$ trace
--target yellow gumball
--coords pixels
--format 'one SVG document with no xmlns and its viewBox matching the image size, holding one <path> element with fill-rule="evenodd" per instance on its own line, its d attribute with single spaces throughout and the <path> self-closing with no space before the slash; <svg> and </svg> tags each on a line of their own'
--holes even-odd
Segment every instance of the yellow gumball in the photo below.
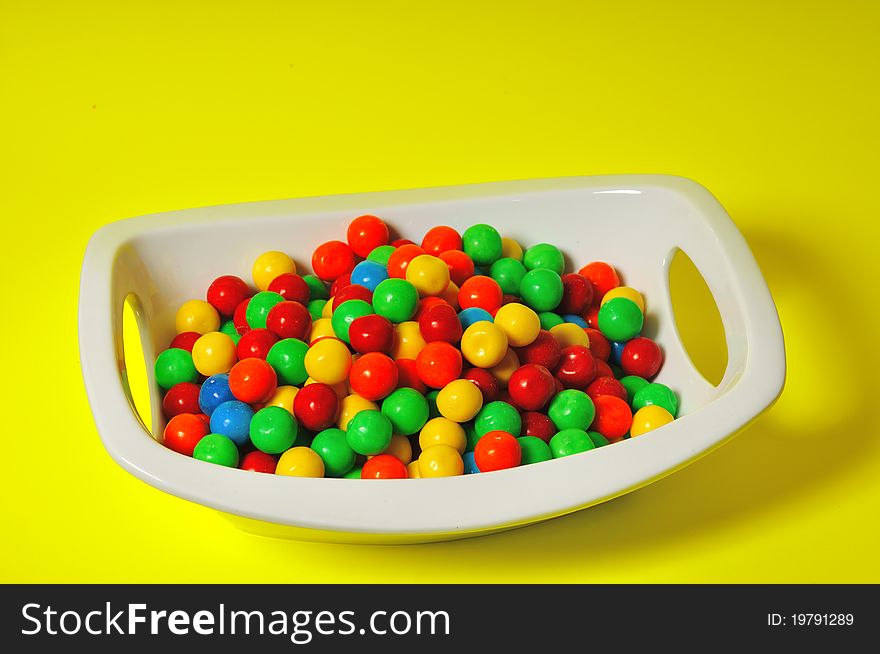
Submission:
<svg viewBox="0 0 880 654">
<path fill-rule="evenodd" d="M 424 478 L 434 478 L 456 476 L 462 475 L 464 471 L 464 464 L 461 456 L 455 448 L 447 445 L 435 445 L 421 452 L 418 461 L 419 477 Z"/>
<path fill-rule="evenodd" d="M 175 319 L 177 333 L 194 332 L 201 334 L 218 331 L 220 326 L 220 316 L 216 309 L 206 301 L 200 300 L 190 300 L 181 305 Z"/>
<path fill-rule="evenodd" d="M 457 312 L 460 307 L 458 299 L 459 287 L 452 281 L 450 281 L 445 291 L 439 295 L 440 297 L 453 307 Z"/>
<path fill-rule="evenodd" d="M 324 338 L 313 344 L 306 353 L 304 362 L 307 374 L 317 381 L 331 385 L 345 381 L 352 365 L 352 358 L 348 347 L 341 341 L 331 338 Z"/>
<path fill-rule="evenodd" d="M 408 478 L 412 479 L 421 478 L 419 466 L 419 461 L 420 460 L 416 459 L 407 464 L 407 468 Z"/>
<path fill-rule="evenodd" d="M 373 402 L 362 397 L 356 394 L 351 394 L 341 399 L 339 407 L 339 414 L 337 426 L 344 431 L 347 430 L 348 423 L 359 412 L 365 410 L 379 410 L 379 406 Z"/>
<path fill-rule="evenodd" d="M 448 265 L 442 260 L 427 253 L 413 258 L 407 267 L 405 273 L 406 280 L 413 284 L 419 292 L 420 296 L 434 296 L 439 295 L 445 291 L 450 281 L 450 275 Z"/>
<path fill-rule="evenodd" d="M 412 321 L 407 321 L 399 324 L 395 327 L 395 332 L 391 355 L 392 359 L 411 359 L 415 360 L 426 344 L 420 330 L 418 322 Z"/>
<path fill-rule="evenodd" d="M 483 406 L 483 395 L 475 383 L 465 379 L 459 379 L 451 382 L 439 391 L 436 400 L 437 408 L 442 416 L 457 423 L 465 422 L 474 418 Z"/>
<path fill-rule="evenodd" d="M 645 311 L 645 302 L 643 296 L 636 290 L 630 287 L 620 286 L 610 290 L 602 297 L 601 305 L 603 305 L 610 300 L 615 298 L 622 297 L 630 300 L 637 304 L 644 315 Z"/>
<path fill-rule="evenodd" d="M 580 326 L 574 323 L 563 323 L 554 326 L 550 329 L 550 333 L 555 337 L 561 348 L 564 348 L 573 345 L 580 345 L 590 348 L 589 338 L 585 330 Z"/>
<path fill-rule="evenodd" d="M 501 306 L 494 317 L 494 324 L 504 331 L 511 347 L 524 347 L 532 343 L 536 339 L 541 328 L 540 319 L 535 311 L 525 305 L 515 302 Z"/>
<path fill-rule="evenodd" d="M 434 446 L 443 445 L 453 447 L 459 454 L 463 454 L 467 445 L 467 439 L 464 429 L 456 422 L 444 417 L 439 417 L 429 420 L 420 431 L 419 440 L 419 446 L 424 451 Z"/>
<path fill-rule="evenodd" d="M 347 381 L 346 381 L 335 384 L 329 385 L 334 391 L 337 396 L 337 398 L 341 400 L 351 393 L 348 387 Z M 303 385 L 308 385 L 316 383 L 323 383 L 309 377 Z"/>
<path fill-rule="evenodd" d="M 506 388 L 512 375 L 520 366 L 520 362 L 517 353 L 510 347 L 500 363 L 490 369 L 490 371 L 497 380 L 502 388 Z"/>
<path fill-rule="evenodd" d="M 399 435 L 392 435 L 392 440 L 388 447 L 383 453 L 391 455 L 401 461 L 404 465 L 408 465 L 412 460 L 413 451 L 411 442 L 407 436 Z M 366 458 L 372 458 L 372 455 Z"/>
<path fill-rule="evenodd" d="M 280 457 L 276 466 L 276 474 L 286 476 L 320 478 L 324 477 L 325 470 L 323 461 L 319 454 L 307 446 L 298 446 L 285 451 Z"/>
<path fill-rule="evenodd" d="M 293 402 L 299 390 L 296 386 L 286 385 L 278 387 L 273 395 L 261 408 L 272 406 L 276 406 L 284 409 L 293 415 Z"/>
<path fill-rule="evenodd" d="M 489 321 L 479 321 L 469 326 L 463 335 L 461 342 L 461 350 L 465 359 L 474 366 L 482 368 L 491 368 L 501 363 L 508 351 L 508 342 L 506 334 L 500 327 Z"/>
<path fill-rule="evenodd" d="M 328 318 L 323 318 L 313 321 L 309 338 L 309 342 L 312 343 L 318 339 L 324 337 L 335 337 L 335 333 L 332 327 L 332 321 Z"/>
<path fill-rule="evenodd" d="M 231 337 L 224 333 L 215 331 L 203 335 L 194 343 L 192 351 L 193 362 L 198 372 L 207 377 L 217 374 L 228 372 L 237 361 L 236 346 Z"/>
<path fill-rule="evenodd" d="M 278 276 L 285 273 L 296 273 L 296 266 L 292 259 L 286 254 L 278 251 L 270 251 L 262 254 L 257 258 L 253 266 L 252 275 L 255 284 L 260 291 L 267 291 L 272 281 Z"/>
<path fill-rule="evenodd" d="M 640 409 L 635 413 L 630 430 L 630 436 L 635 437 L 658 428 L 669 423 L 673 422 L 674 418 L 667 410 L 660 406 L 656 405 L 649 405 Z"/>
<path fill-rule="evenodd" d="M 502 240 L 502 251 L 501 258 L 511 258 L 521 262 L 524 254 L 523 249 L 518 242 L 513 239 L 504 237 Z"/>
<path fill-rule="evenodd" d="M 327 301 L 323 306 L 321 312 L 321 319 L 328 319 L 332 318 L 332 311 L 334 299 L 335 298 L 331 297 Z"/>
</svg>

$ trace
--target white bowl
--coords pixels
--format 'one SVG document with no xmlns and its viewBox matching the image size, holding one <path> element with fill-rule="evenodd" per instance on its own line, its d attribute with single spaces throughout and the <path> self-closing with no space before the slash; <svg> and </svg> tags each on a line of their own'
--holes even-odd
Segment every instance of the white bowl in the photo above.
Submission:
<svg viewBox="0 0 880 654">
<path fill-rule="evenodd" d="M 687 179 L 663 176 L 610 176 L 521 181 L 265 202 L 185 210 L 124 220 L 101 228 L 90 240 L 83 264 L 79 312 L 79 337 L 84 380 L 98 430 L 108 452 L 124 469 L 161 490 L 231 515 L 246 529 L 278 536 L 336 541 L 413 542 L 466 537 L 535 522 L 593 505 L 641 487 L 697 459 L 748 425 L 780 395 L 785 375 L 783 337 L 773 301 L 747 244 L 722 207 L 706 189 Z M 289 252 L 303 268 L 316 244 L 343 237 L 348 221 L 362 213 L 378 214 L 406 236 L 418 241 L 429 227 L 444 223 L 460 229 L 477 222 L 489 223 L 524 244 L 560 243 L 569 261 L 579 265 L 595 259 L 612 261 L 647 298 L 652 335 L 664 349 L 665 363 L 658 379 L 674 387 L 681 397 L 681 418 L 642 436 L 575 456 L 499 472 L 438 479 L 372 481 L 295 478 L 245 472 L 200 462 L 167 449 L 160 443 L 163 426 L 160 397 L 149 366 L 154 433 L 151 439 L 136 416 L 123 380 L 122 311 L 126 296 L 136 295 L 141 306 L 137 316 L 148 363 L 172 340 L 176 308 L 187 299 L 202 298 L 209 282 L 223 273 L 250 279 L 250 266 L 259 253 L 273 248 Z M 670 303 L 668 271 L 673 254 L 683 249 L 703 275 L 717 303 L 726 334 L 729 364 L 719 386 L 710 385 L 694 368 L 678 336 Z"/>
</svg>

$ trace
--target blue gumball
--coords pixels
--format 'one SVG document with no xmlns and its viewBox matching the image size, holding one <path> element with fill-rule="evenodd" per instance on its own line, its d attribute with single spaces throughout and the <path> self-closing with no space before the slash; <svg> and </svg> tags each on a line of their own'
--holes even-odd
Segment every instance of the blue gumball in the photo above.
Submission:
<svg viewBox="0 0 880 654">
<path fill-rule="evenodd" d="M 250 423 L 254 413 L 249 405 L 236 399 L 222 403 L 214 410 L 210 419 L 210 428 L 212 433 L 222 434 L 240 446 L 245 444 L 248 440 Z"/>
<path fill-rule="evenodd" d="M 621 359 L 621 355 L 626 344 L 626 342 L 610 341 L 611 348 L 610 359 L 611 364 L 619 366 Z"/>
<path fill-rule="evenodd" d="M 199 405 L 202 412 L 206 415 L 211 416 L 214 410 L 222 403 L 236 399 L 229 388 L 229 376 L 226 372 L 208 377 L 202 385 L 199 394 Z"/>
<path fill-rule="evenodd" d="M 464 464 L 464 474 L 472 474 L 481 473 L 475 462 L 475 456 L 473 451 L 467 452 L 462 456 Z"/>
<path fill-rule="evenodd" d="M 375 290 L 379 283 L 389 278 L 387 267 L 370 260 L 366 260 L 357 264 L 352 271 L 350 284 L 357 284 L 365 287 L 371 291 Z"/>
<path fill-rule="evenodd" d="M 458 316 L 462 326 L 462 330 L 466 330 L 471 325 L 477 322 L 484 321 L 495 322 L 493 317 L 487 310 L 477 307 L 470 307 L 459 312 Z"/>
<path fill-rule="evenodd" d="M 566 314 L 562 316 L 564 321 L 567 323 L 573 323 L 583 328 L 588 328 L 588 324 L 586 320 L 582 317 L 578 315 L 574 314 Z"/>
</svg>

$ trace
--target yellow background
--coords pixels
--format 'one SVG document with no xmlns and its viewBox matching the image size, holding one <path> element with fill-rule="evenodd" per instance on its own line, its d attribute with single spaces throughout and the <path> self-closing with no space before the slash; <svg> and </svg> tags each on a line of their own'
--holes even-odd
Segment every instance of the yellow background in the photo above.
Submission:
<svg viewBox="0 0 880 654">
<path fill-rule="evenodd" d="M 214 582 L 543 581 L 880 581 L 880 462 L 875 385 L 877 357 L 878 93 L 876 83 L 878 10 L 869 2 L 710 3 L 444 2 L 432 7 L 412 2 L 4 2 L 0 3 L 0 200 L 4 338 L 2 376 L 4 463 L 0 477 L 4 533 L 0 543 L 0 581 Z M 773 410 L 737 439 L 694 465 L 652 486 L 607 504 L 538 526 L 472 541 L 395 548 L 286 542 L 244 535 L 209 510 L 160 493 L 123 472 L 104 452 L 93 425 L 80 378 L 75 323 L 79 269 L 87 239 L 99 226 L 120 218 L 177 208 L 275 198 L 549 176 L 628 172 L 681 174 L 699 180 L 717 195 L 750 241 L 778 304 L 790 358 L 787 389 Z"/>
</svg>

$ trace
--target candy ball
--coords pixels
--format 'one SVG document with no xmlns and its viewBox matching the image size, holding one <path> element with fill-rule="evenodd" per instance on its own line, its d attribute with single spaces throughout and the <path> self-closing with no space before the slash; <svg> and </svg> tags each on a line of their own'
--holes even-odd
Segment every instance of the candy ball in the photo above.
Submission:
<svg viewBox="0 0 880 654">
<path fill-rule="evenodd" d="M 206 435 L 198 442 L 193 451 L 193 458 L 203 461 L 227 467 L 237 467 L 239 459 L 239 452 L 234 442 L 225 436 L 218 434 L 211 433 Z"/>
<path fill-rule="evenodd" d="M 557 430 L 555 426 L 548 416 L 542 413 L 529 411 L 522 414 L 522 434 L 525 436 L 534 436 L 548 443 Z"/>
<path fill-rule="evenodd" d="M 469 381 L 478 387 L 483 397 L 483 405 L 497 400 L 500 392 L 500 386 L 498 381 L 490 371 L 480 368 L 472 368 L 463 373 L 462 378 Z"/>
<path fill-rule="evenodd" d="M 664 408 L 658 405 L 648 405 L 635 412 L 630 430 L 630 436 L 635 437 L 658 428 L 671 422 L 674 420 L 674 416 Z"/>
<path fill-rule="evenodd" d="M 232 320 L 237 332 L 241 335 L 245 334 L 251 329 L 246 318 L 247 308 L 250 302 L 250 298 L 247 298 L 240 303 L 236 308 Z"/>
<path fill-rule="evenodd" d="M 426 398 L 416 390 L 409 388 L 398 388 L 382 401 L 381 412 L 390 421 L 394 433 L 405 435 L 410 435 L 419 432 L 429 419 L 429 407 Z"/>
<path fill-rule="evenodd" d="M 562 275 L 564 268 L 564 258 L 559 249 L 550 244 L 542 243 L 531 247 L 526 250 L 523 257 L 523 265 L 529 271 L 537 269 L 549 269 L 555 272 L 559 275 Z"/>
<path fill-rule="evenodd" d="M 632 406 L 633 410 L 637 411 L 647 406 L 656 405 L 666 409 L 674 418 L 678 412 L 679 404 L 677 396 L 668 386 L 658 383 L 646 383 L 639 388 L 634 394 L 632 401 Z"/>
<path fill-rule="evenodd" d="M 404 279 L 388 279 L 378 284 L 373 294 L 373 308 L 375 313 L 386 318 L 394 323 L 400 323 L 410 320 L 417 309 L 419 298 L 419 292 L 412 283 Z"/>
<path fill-rule="evenodd" d="M 565 323 L 552 327 L 549 331 L 559 343 L 562 348 L 575 345 L 589 347 L 589 338 L 584 329 L 579 325 L 572 323 Z"/>
<path fill-rule="evenodd" d="M 259 450 L 272 454 L 279 454 L 291 448 L 296 440 L 298 432 L 298 426 L 294 416 L 287 411 L 279 407 L 266 407 L 256 412 L 250 422 L 249 435 L 254 446 Z"/>
<path fill-rule="evenodd" d="M 548 444 L 543 440 L 534 436 L 522 436 L 517 439 L 521 450 L 521 465 L 527 465 L 547 461 L 552 459 L 552 453 Z"/>
<path fill-rule="evenodd" d="M 328 428 L 319 432 L 312 441 L 310 448 L 320 456 L 324 465 L 324 474 L 328 477 L 341 477 L 354 468 L 357 455 L 347 443 L 346 432 L 337 428 Z"/>
<path fill-rule="evenodd" d="M 517 369 L 512 375 L 508 384 L 508 390 L 513 400 L 520 407 L 528 411 L 535 411 L 543 408 L 556 392 L 556 380 L 549 370 L 543 366 L 532 364 L 525 364 Z"/>
<path fill-rule="evenodd" d="M 283 301 L 273 306 L 268 313 L 266 321 L 267 329 L 280 338 L 293 338 L 305 340 L 311 332 L 312 318 L 307 308 L 298 301 Z"/>
<path fill-rule="evenodd" d="M 560 360 L 553 372 L 556 378 L 567 388 L 583 389 L 593 381 L 597 374 L 597 362 L 588 348 L 582 345 L 573 345 L 562 349 Z"/>
<path fill-rule="evenodd" d="M 472 420 L 482 408 L 483 402 L 483 396 L 479 388 L 472 381 L 465 379 L 456 379 L 442 388 L 437 395 L 437 407 L 440 414 L 450 420 L 460 423 Z"/>
<path fill-rule="evenodd" d="M 494 322 L 494 317 L 487 310 L 477 307 L 473 307 L 462 310 L 458 314 L 459 322 L 460 322 L 463 330 L 465 330 L 472 325 L 476 323 L 485 321 L 490 322 Z"/>
<path fill-rule="evenodd" d="M 509 348 L 499 363 L 488 369 L 491 373 L 498 381 L 499 387 L 504 388 L 508 386 L 510 379 L 516 370 L 520 368 L 520 362 L 516 352 L 513 348 Z"/>
<path fill-rule="evenodd" d="M 203 334 L 218 331 L 220 324 L 220 316 L 217 310 L 208 302 L 201 300 L 190 300 L 180 306 L 175 319 L 177 333 L 192 332 Z"/>
<path fill-rule="evenodd" d="M 397 248 L 389 257 L 387 266 L 389 275 L 392 278 L 405 279 L 407 269 L 412 260 L 421 255 L 425 254 L 425 251 L 420 247 L 414 244 L 405 244 Z"/>
<path fill-rule="evenodd" d="M 267 328 L 267 321 L 269 313 L 274 306 L 284 301 L 284 299 L 280 294 L 268 291 L 261 291 L 249 299 L 246 311 L 246 317 L 247 323 L 251 329 L 262 328 Z"/>
<path fill-rule="evenodd" d="M 376 314 L 370 314 L 355 318 L 351 323 L 348 330 L 350 343 L 357 352 L 363 354 L 371 352 L 380 352 L 386 354 L 390 353 L 393 345 L 394 331 L 393 325 L 388 319 Z"/>
<path fill-rule="evenodd" d="M 222 321 L 219 331 L 231 337 L 234 344 L 237 346 L 240 340 L 241 336 L 236 328 L 233 319 Z"/>
<path fill-rule="evenodd" d="M 339 401 L 336 393 L 331 386 L 321 383 L 313 383 L 305 386 L 297 392 L 293 400 L 293 413 L 300 425 L 309 430 L 316 432 L 329 428 L 336 420 L 339 407 Z"/>
<path fill-rule="evenodd" d="M 447 445 L 456 449 L 460 454 L 464 452 L 467 444 L 465 430 L 456 422 L 444 417 L 437 417 L 428 421 L 420 431 L 419 440 L 419 445 L 422 451 L 436 445 Z"/>
<path fill-rule="evenodd" d="M 424 338 L 422 337 L 418 323 L 413 321 L 406 321 L 398 324 L 395 328 L 395 337 L 391 353 L 392 358 L 397 359 L 411 359 L 415 360 L 426 344 Z"/>
<path fill-rule="evenodd" d="M 350 422 L 354 416 L 363 411 L 371 410 L 375 411 L 379 408 L 377 404 L 354 393 L 342 397 L 340 401 L 338 412 L 337 426 L 342 430 L 346 430 Z"/>
<path fill-rule="evenodd" d="M 462 238 L 456 230 L 448 226 L 436 226 L 429 230 L 424 237 L 421 244 L 426 253 L 437 256 L 443 252 L 451 250 L 460 250 L 462 246 Z"/>
<path fill-rule="evenodd" d="M 563 430 L 574 428 L 580 429 L 585 431 L 593 421 L 595 414 L 595 408 L 592 400 L 582 390 L 568 389 L 559 393 L 551 400 L 548 411 L 548 415 L 558 429 Z"/>
<path fill-rule="evenodd" d="M 346 438 L 349 445 L 357 454 L 370 455 L 380 454 L 389 446 L 392 435 L 392 423 L 382 412 L 374 410 L 364 410 L 356 414 L 347 425 Z"/>
<path fill-rule="evenodd" d="M 323 338 L 336 338 L 335 333 L 332 326 L 332 322 L 330 318 L 323 318 L 313 321 L 311 330 L 309 336 L 309 343 L 310 345 Z"/>
<path fill-rule="evenodd" d="M 369 458 L 362 467 L 361 479 L 403 479 L 407 478 L 407 469 L 405 464 L 395 457 L 389 454 L 382 454 Z"/>
<path fill-rule="evenodd" d="M 422 254 L 412 259 L 405 272 L 406 280 L 413 284 L 421 296 L 436 296 L 443 292 L 450 283 L 450 275 L 448 267 L 444 261 L 432 255 Z"/>
<path fill-rule="evenodd" d="M 243 470 L 268 474 L 274 474 L 277 466 L 277 462 L 276 457 L 258 450 L 254 450 L 245 455 L 238 467 Z"/>
<path fill-rule="evenodd" d="M 600 433 L 595 431 L 587 431 L 588 434 L 596 449 L 607 445 L 611 442 L 604 436 Z"/>
<path fill-rule="evenodd" d="M 524 254 L 523 249 L 517 241 L 511 238 L 503 237 L 502 240 L 502 257 L 506 258 L 510 258 L 521 262 Z"/>
<path fill-rule="evenodd" d="M 317 453 L 308 447 L 302 446 L 298 446 L 287 450 L 280 456 L 275 472 L 278 475 L 311 478 L 324 478 L 325 470 L 323 461 Z"/>
<path fill-rule="evenodd" d="M 264 402 L 275 392 L 277 385 L 277 376 L 273 367 L 261 359 L 251 358 L 237 362 L 229 372 L 229 383 L 230 389 L 235 397 L 243 402 L 251 404 Z"/>
<path fill-rule="evenodd" d="M 636 337 L 627 342 L 620 355 L 620 364 L 624 372 L 628 375 L 636 375 L 648 379 L 654 377 L 660 369 L 663 359 L 662 351 L 653 340 L 642 337 Z"/>
<path fill-rule="evenodd" d="M 427 308 L 419 317 L 418 322 L 420 331 L 424 340 L 428 343 L 438 341 L 454 344 L 459 342 L 463 334 L 463 328 L 455 309 L 446 303 L 442 303 Z"/>
<path fill-rule="evenodd" d="M 329 298 L 328 290 L 324 282 L 315 275 L 307 274 L 302 277 L 309 290 L 309 300 L 321 299 L 325 300 Z"/>
<path fill-rule="evenodd" d="M 174 451 L 187 456 L 193 456 L 194 449 L 201 439 L 209 433 L 209 427 L 203 420 L 190 413 L 181 413 L 171 418 L 164 429 L 163 436 L 163 442 L 165 446 Z"/>
<path fill-rule="evenodd" d="M 436 445 L 422 451 L 418 459 L 418 470 L 420 478 L 436 478 L 462 475 L 464 471 L 464 464 L 460 453 L 454 448 L 447 445 Z"/>
<path fill-rule="evenodd" d="M 562 348 L 556 338 L 548 331 L 541 329 L 530 344 L 517 350 L 517 353 L 521 364 L 534 364 L 543 366 L 550 370 L 554 370 L 562 358 Z"/>
<path fill-rule="evenodd" d="M 463 462 L 464 466 L 464 470 L 463 474 L 467 475 L 470 474 L 479 474 L 480 470 L 476 465 L 473 449 L 465 453 L 462 457 Z"/>
<path fill-rule="evenodd" d="M 292 259 L 284 253 L 276 251 L 270 251 L 262 254 L 256 259 L 252 269 L 252 276 L 255 284 L 260 291 L 267 291 L 272 281 L 281 274 L 288 273 L 296 273 L 296 266 Z"/>
<path fill-rule="evenodd" d="M 263 404 L 263 407 L 268 406 L 276 406 L 287 410 L 289 413 L 294 414 L 294 405 L 295 399 L 299 392 L 299 390 L 296 386 L 288 385 L 277 386 L 275 393 Z"/>
<path fill-rule="evenodd" d="M 354 253 L 349 245 L 340 241 L 330 241 L 319 246 L 315 250 L 312 257 L 312 268 L 317 276 L 322 280 L 331 281 L 341 276 L 350 274 L 355 266 L 355 258 Z"/>
<path fill-rule="evenodd" d="M 259 328 L 255 329 L 251 329 L 241 336 L 236 347 L 237 358 L 241 360 L 252 357 L 266 359 L 273 345 L 279 340 L 277 335 L 267 329 Z"/>
<path fill-rule="evenodd" d="M 502 290 L 498 283 L 490 277 L 478 275 L 466 280 L 460 288 L 457 299 L 461 309 L 480 308 L 492 315 L 502 306 L 503 296 Z"/>
<path fill-rule="evenodd" d="M 334 290 L 333 296 L 329 302 L 330 308 L 325 317 L 332 317 L 332 313 L 336 311 L 339 306 L 348 301 L 353 300 L 359 300 L 371 305 L 373 301 L 373 292 L 369 289 L 358 284 L 345 284 Z"/>
<path fill-rule="evenodd" d="M 601 304 L 604 304 L 613 299 L 619 297 L 624 297 L 636 303 L 644 315 L 645 311 L 645 302 L 643 296 L 636 290 L 632 288 L 624 286 L 619 286 L 610 290 L 602 297 Z"/>
<path fill-rule="evenodd" d="M 649 383 L 646 379 L 635 375 L 627 375 L 620 378 L 620 382 L 625 389 L 628 403 L 632 404 L 636 392 Z"/>
<path fill-rule="evenodd" d="M 541 329 L 539 317 L 535 311 L 524 305 L 517 303 L 512 303 L 500 307 L 495 315 L 494 324 L 504 332 L 511 347 L 526 347 L 536 340 Z"/>
<path fill-rule="evenodd" d="M 292 301 L 297 302 L 303 305 L 307 305 L 311 298 L 311 292 L 310 287 L 304 278 L 297 274 L 292 272 L 279 275 L 269 284 L 268 291 L 277 293 L 283 297 L 286 301 Z"/>
<path fill-rule="evenodd" d="M 493 431 L 503 431 L 515 436 L 519 436 L 522 428 L 522 419 L 519 412 L 511 405 L 502 401 L 495 401 L 484 405 L 477 415 L 475 421 L 475 429 L 479 437 Z"/>
<path fill-rule="evenodd" d="M 228 372 L 236 362 L 236 347 L 232 339 L 227 335 L 220 332 L 209 332 L 199 338 L 193 346 L 192 357 L 193 363 L 201 375 L 208 376 Z"/>
<path fill-rule="evenodd" d="M 351 274 L 351 281 L 353 285 L 358 285 L 366 288 L 371 291 L 374 291 L 378 284 L 387 279 L 389 275 L 385 266 L 370 260 L 365 260 L 356 265 Z"/>
<path fill-rule="evenodd" d="M 519 260 L 511 258 L 500 258 L 491 265 L 490 272 L 490 277 L 497 282 L 503 293 L 518 295 L 521 282 L 527 271 L 525 267 Z"/>
<path fill-rule="evenodd" d="M 475 271 L 474 264 L 470 257 L 460 250 L 447 250 L 438 255 L 440 259 L 444 261 L 449 269 L 451 281 L 460 287 L 467 279 L 473 276 Z"/>
<path fill-rule="evenodd" d="M 244 445 L 248 441 L 250 425 L 254 412 L 248 404 L 237 400 L 230 400 L 219 405 L 213 412 L 210 419 L 210 428 L 211 432 L 224 435 L 230 439 L 238 446 Z"/>
<path fill-rule="evenodd" d="M 160 353 L 156 360 L 154 368 L 154 375 L 159 386 L 164 389 L 169 389 L 175 385 L 185 382 L 193 383 L 199 380 L 199 373 L 194 364 L 192 354 L 184 350 L 176 348 L 171 348 Z"/>
<path fill-rule="evenodd" d="M 593 288 L 593 295 L 594 301 L 604 297 L 607 292 L 620 285 L 620 280 L 614 268 L 605 262 L 598 261 L 588 264 L 579 270 L 579 274 L 585 277 L 590 283 Z"/>
<path fill-rule="evenodd" d="M 312 345 L 305 354 L 304 363 L 308 375 L 317 381 L 332 385 L 344 381 L 348 376 L 352 363 L 351 354 L 346 345 L 339 340 L 328 338 L 320 340 Z"/>
<path fill-rule="evenodd" d="M 224 373 L 219 373 L 210 377 L 205 380 L 198 392 L 198 406 L 203 414 L 210 416 L 219 405 L 225 402 L 235 399 L 229 386 L 229 375 Z"/>
<path fill-rule="evenodd" d="M 346 343 L 350 342 L 350 325 L 355 319 L 374 313 L 372 306 L 363 300 L 350 300 L 339 305 L 332 314 L 331 323 L 337 338 Z"/>
<path fill-rule="evenodd" d="M 266 359 L 276 373 L 280 384 L 298 386 L 305 382 L 310 375 L 306 365 L 306 358 L 311 350 L 307 344 L 297 338 L 286 338 L 275 343 L 270 349 Z"/>
<path fill-rule="evenodd" d="M 168 347 L 173 348 L 183 349 L 191 353 L 195 342 L 203 335 L 196 332 L 184 332 L 176 335 L 172 340 Z"/>
<path fill-rule="evenodd" d="M 502 256 L 502 244 L 501 237 L 497 230 L 489 225 L 483 224 L 477 224 L 466 229 L 462 236 L 462 249 L 473 261 L 477 266 L 489 266 Z"/>
<path fill-rule="evenodd" d="M 499 364 L 507 353 L 508 347 L 508 340 L 504 331 L 493 323 L 486 321 L 482 321 L 473 324 L 464 331 L 461 342 L 461 351 L 465 359 L 472 365 L 483 368 L 490 368 Z"/>
<path fill-rule="evenodd" d="M 491 472 L 515 467 L 521 464 L 522 452 L 518 440 L 512 435 L 504 431 L 497 430 L 486 433 L 477 443 L 474 450 L 475 463 L 481 472 Z"/>
<path fill-rule="evenodd" d="M 588 451 L 595 448 L 593 441 L 585 430 L 577 428 L 568 428 L 560 431 L 550 439 L 549 445 L 553 458 L 560 458 Z"/>
<path fill-rule="evenodd" d="M 388 244 L 390 239 L 389 229 L 381 219 L 373 215 L 363 215 L 352 220 L 347 229 L 347 241 L 354 253 L 363 258 L 367 257 L 375 248 Z"/>
<path fill-rule="evenodd" d="M 538 314 L 541 324 L 541 328 L 548 331 L 554 327 L 565 322 L 561 316 L 553 312 L 539 312 Z"/>
<path fill-rule="evenodd" d="M 633 415 L 631 409 L 625 401 L 612 395 L 602 395 L 595 398 L 594 402 L 595 410 L 595 416 L 590 429 L 598 432 L 610 439 L 618 439 L 623 437 L 629 430 L 632 423 Z"/>
<path fill-rule="evenodd" d="M 554 310 L 559 304 L 563 295 L 563 285 L 560 275 L 553 270 L 546 268 L 536 268 L 526 273 L 522 280 L 520 287 L 520 296 L 525 304 L 538 312 L 545 312 Z"/>
<path fill-rule="evenodd" d="M 200 389 L 199 385 L 189 382 L 183 382 L 174 385 L 167 391 L 162 401 L 163 415 L 168 419 L 180 414 L 206 412 L 201 408 L 200 399 Z"/>
<path fill-rule="evenodd" d="M 610 395 L 618 398 L 626 402 L 627 400 L 627 392 L 621 383 L 613 377 L 604 376 L 595 378 L 586 388 L 585 391 L 590 398 L 595 402 L 596 398 L 605 395 Z"/>
<path fill-rule="evenodd" d="M 623 297 L 610 300 L 600 307 L 598 315 L 598 328 L 604 336 L 612 341 L 626 341 L 638 335 L 643 326 L 643 314 L 636 303 Z"/>
<path fill-rule="evenodd" d="M 589 342 L 589 348 L 594 357 L 604 361 L 608 361 L 611 351 L 611 345 L 607 338 L 599 331 L 593 328 L 587 328 L 583 331 L 587 334 Z"/>
<path fill-rule="evenodd" d="M 413 449 L 409 437 L 398 434 L 392 436 L 391 442 L 384 453 L 395 457 L 405 465 L 412 461 Z"/>
<path fill-rule="evenodd" d="M 441 341 L 435 341 L 424 346 L 418 354 L 416 359 L 417 371 L 420 380 L 430 387 L 435 388 L 442 388 L 460 376 L 463 364 L 461 352 L 452 345 Z"/>
<path fill-rule="evenodd" d="M 558 312 L 566 314 L 580 314 L 593 303 L 593 288 L 586 278 L 581 275 L 574 273 L 561 275 L 563 286 L 563 296 L 558 307 Z"/>
<path fill-rule="evenodd" d="M 393 360 L 385 354 L 373 352 L 360 356 L 352 365 L 349 377 L 349 383 L 353 391 L 359 395 L 371 401 L 381 400 L 397 388 L 398 378 L 398 369 Z"/>
<path fill-rule="evenodd" d="M 427 387 L 418 376 L 418 368 L 416 360 L 412 359 L 395 359 L 395 364 L 398 370 L 398 387 L 402 388 L 406 387 L 417 391 L 423 395 L 428 391 Z"/>
<path fill-rule="evenodd" d="M 390 257 L 396 249 L 393 245 L 382 245 L 373 249 L 367 257 L 367 260 L 379 264 L 384 268 L 387 276 L 387 268 Z"/>
<path fill-rule="evenodd" d="M 238 304 L 250 296 L 251 292 L 246 283 L 237 276 L 225 275 L 215 279 L 208 288 L 206 296 L 207 301 L 223 316 L 232 316 Z"/>
</svg>

